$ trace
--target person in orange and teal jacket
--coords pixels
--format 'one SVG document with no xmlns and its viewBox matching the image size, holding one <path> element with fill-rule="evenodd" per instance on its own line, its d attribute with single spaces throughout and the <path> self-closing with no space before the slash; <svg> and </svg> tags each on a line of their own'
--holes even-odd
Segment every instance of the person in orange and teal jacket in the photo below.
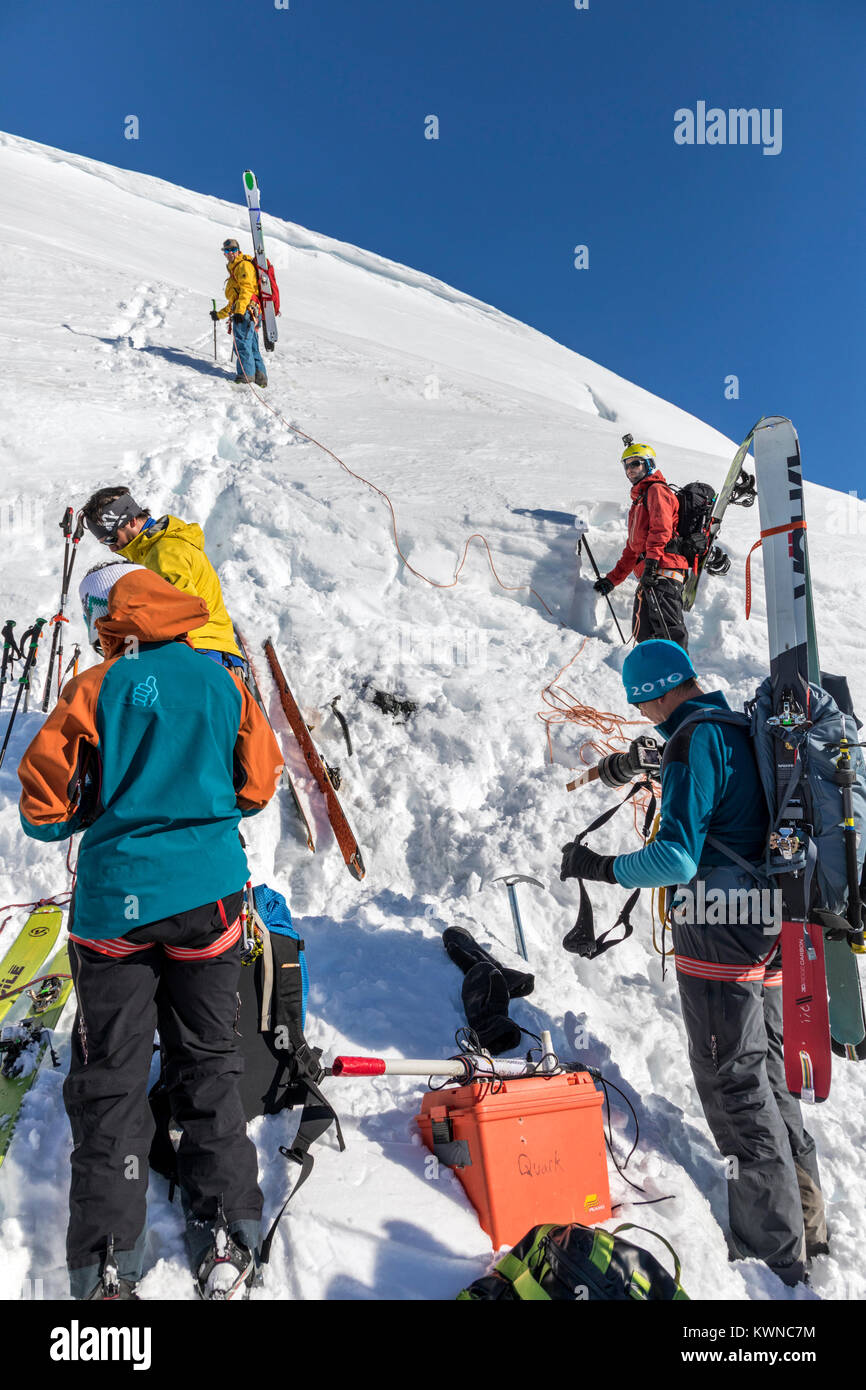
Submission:
<svg viewBox="0 0 866 1390">
<path fill-rule="evenodd" d="M 158 1027 L 174 1117 L 183 1134 L 177 1156 L 187 1215 L 189 1256 L 200 1283 L 222 1210 L 239 1260 L 241 1281 L 253 1275 L 262 1205 L 255 1148 L 248 1138 L 237 1082 L 242 1066 L 233 1032 L 242 942 L 242 903 L 249 870 L 238 828 L 241 820 L 260 811 L 274 794 L 283 761 L 272 731 L 248 691 L 194 653 L 187 637 L 210 621 L 206 603 L 146 569 L 130 566 L 108 591 L 107 615 L 97 621 L 105 661 L 70 680 L 19 764 L 21 825 L 28 836 L 46 842 L 60 841 L 83 829 L 70 920 L 70 958 L 77 1003 L 70 1068 L 63 1094 L 73 1133 L 67 1261 L 73 1298 L 134 1298 L 144 1253 L 148 1161 L 153 1125 L 147 1094 L 154 1030 Z"/>
<path fill-rule="evenodd" d="M 607 576 L 598 579 L 592 587 L 604 597 L 633 573 L 638 577 L 638 585 L 633 607 L 632 629 L 637 643 L 652 639 L 667 639 L 688 649 L 688 635 L 683 614 L 683 584 L 689 565 L 684 557 L 667 550 L 677 531 L 678 501 L 656 464 L 655 452 L 650 445 L 634 443 L 625 448 L 621 460 L 631 487 L 632 504 L 629 513 L 627 542 L 620 559 Z"/>
<path fill-rule="evenodd" d="M 207 621 L 189 637 L 193 648 L 230 669 L 245 670 L 245 665 L 234 636 L 234 629 L 224 602 L 219 578 L 204 549 L 204 535 L 200 526 L 168 514 L 155 520 L 147 507 L 138 503 L 124 486 L 101 488 L 89 498 L 82 510 L 87 529 L 113 552 L 162 576 L 175 587 L 204 600 L 209 614 Z"/>
<path fill-rule="evenodd" d="M 258 332 L 262 312 L 256 263 L 251 256 L 242 254 L 236 240 L 229 238 L 223 242 L 222 251 L 227 260 L 228 276 L 225 286 L 226 304 L 221 310 L 211 310 L 211 317 L 215 322 L 231 316 L 231 328 L 238 367 L 234 381 L 239 384 L 254 381 L 258 387 L 267 387 L 268 383 L 266 368 L 259 349 Z"/>
</svg>

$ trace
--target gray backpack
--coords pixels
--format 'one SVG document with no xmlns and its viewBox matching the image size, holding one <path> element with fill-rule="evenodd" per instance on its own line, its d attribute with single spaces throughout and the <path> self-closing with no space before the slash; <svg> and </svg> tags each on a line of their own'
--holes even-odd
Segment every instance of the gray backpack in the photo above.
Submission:
<svg viewBox="0 0 866 1390">
<path fill-rule="evenodd" d="M 811 828 L 808 845 L 801 866 L 812 886 L 807 895 L 811 909 L 846 916 L 850 879 L 844 822 L 842 781 L 838 764 L 843 741 L 848 745 L 854 830 L 856 835 L 856 878 L 860 880 L 866 855 L 866 763 L 859 741 L 860 721 L 855 717 L 846 678 L 822 673 L 823 686 L 810 683 L 809 724 L 791 729 L 769 723 L 773 712 L 771 681 L 765 678 L 743 714 L 713 709 L 700 710 L 683 721 L 676 732 L 696 722 L 725 722 L 750 732 L 761 781 L 770 811 L 770 836 L 784 819 L 792 794 L 803 795 Z M 780 805 L 776 807 L 775 752 L 779 738 L 796 745 L 800 753 Z M 770 883 L 773 877 L 769 837 L 762 874 L 721 842 L 708 835 L 706 840 L 756 877 Z"/>
</svg>

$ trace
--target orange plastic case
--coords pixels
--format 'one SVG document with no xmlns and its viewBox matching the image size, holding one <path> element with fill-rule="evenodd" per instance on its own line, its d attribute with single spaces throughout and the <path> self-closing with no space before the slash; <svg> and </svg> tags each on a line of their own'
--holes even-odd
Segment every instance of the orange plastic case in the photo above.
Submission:
<svg viewBox="0 0 866 1390">
<path fill-rule="evenodd" d="M 497 1090 L 485 1081 L 426 1093 L 417 1119 L 424 1142 L 445 1163 L 454 1168 L 494 1247 L 516 1244 L 535 1224 L 578 1222 L 590 1225 L 611 1217 L 608 1175 L 602 1123 L 603 1097 L 586 1071 L 545 1077 L 516 1078 L 503 1081 Z"/>
</svg>

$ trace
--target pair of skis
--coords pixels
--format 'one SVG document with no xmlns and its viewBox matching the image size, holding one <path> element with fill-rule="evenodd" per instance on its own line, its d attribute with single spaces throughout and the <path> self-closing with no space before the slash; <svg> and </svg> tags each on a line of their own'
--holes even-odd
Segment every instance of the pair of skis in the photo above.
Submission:
<svg viewBox="0 0 866 1390">
<path fill-rule="evenodd" d="M 764 417 L 753 429 L 768 626 L 773 715 L 780 737 L 776 741 L 776 807 L 784 807 L 783 823 L 776 829 L 777 874 L 783 900 L 782 948 L 785 1061 L 787 1087 L 803 1100 L 822 1101 L 829 1093 L 833 1052 L 856 1060 L 866 1055 L 866 1032 L 857 958 L 847 937 L 826 936 L 807 899 L 810 878 L 794 850 L 809 840 L 808 811 L 802 791 L 788 792 L 798 756 L 794 733 L 808 723 L 810 698 L 809 683 L 822 685 L 811 588 L 799 440 L 791 421 L 783 417 Z"/>
<path fill-rule="evenodd" d="M 24 1100 L 35 1080 L 46 1052 L 50 1051 L 54 1066 L 58 1065 L 50 1035 L 58 1022 L 72 990 L 67 945 L 62 946 L 53 957 L 45 973 L 40 973 L 49 954 L 56 944 L 62 921 L 61 907 L 45 904 L 34 911 L 0 963 L 0 1020 L 4 1017 L 26 991 L 32 1003 L 25 1017 L 14 1024 L 0 1027 L 0 1165 L 4 1159 L 14 1134 Z"/>
<path fill-rule="evenodd" d="M 287 731 L 292 735 L 292 742 L 287 745 L 273 729 L 287 759 L 282 778 L 290 793 L 294 810 L 309 849 L 314 852 L 316 847 L 312 828 L 298 788 L 302 781 L 315 788 L 324 804 L 331 827 L 347 868 L 354 878 L 361 880 L 365 875 L 365 867 L 360 846 L 339 798 L 331 772 L 319 752 L 286 678 L 272 641 L 269 637 L 264 644 L 264 652 Z M 249 668 L 251 692 L 265 716 L 274 728 L 262 691 L 262 685 L 248 645 L 240 632 L 235 628 L 236 638 Z M 294 769 L 297 780 L 293 776 L 290 767 Z"/>
</svg>

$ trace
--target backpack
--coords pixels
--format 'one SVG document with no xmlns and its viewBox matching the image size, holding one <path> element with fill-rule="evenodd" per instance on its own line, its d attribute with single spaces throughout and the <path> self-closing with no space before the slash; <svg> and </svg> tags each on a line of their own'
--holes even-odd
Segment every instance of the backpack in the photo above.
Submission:
<svg viewBox="0 0 866 1390">
<path fill-rule="evenodd" d="M 717 494 L 711 485 L 701 482 L 692 482 L 680 487 L 666 481 L 662 484 L 674 494 L 678 503 L 678 513 L 676 526 L 672 539 L 664 546 L 667 553 L 681 555 L 693 566 L 709 547 L 709 531 L 713 516 L 713 509 Z M 647 488 L 642 493 L 642 504 L 647 507 Z M 663 483 L 661 479 L 650 476 L 649 482 Z"/>
<path fill-rule="evenodd" d="M 280 293 L 272 263 L 267 258 L 266 266 L 271 288 L 271 294 L 265 294 L 262 288 L 259 266 L 254 256 L 250 258 L 255 270 L 258 287 L 259 298 L 262 304 L 269 299 L 273 302 L 275 316 L 280 314 Z"/>
<path fill-rule="evenodd" d="M 680 724 L 674 736 L 694 722 L 723 722 L 740 726 L 750 734 L 770 815 L 770 828 L 762 877 L 772 882 L 771 840 L 784 817 L 793 794 L 803 795 L 808 823 L 808 845 L 800 866 L 811 882 L 807 898 L 810 911 L 846 916 L 853 866 L 849 867 L 843 816 L 842 788 L 836 765 L 843 740 L 848 742 L 851 765 L 854 832 L 857 838 L 856 877 L 862 875 L 866 853 L 866 764 L 858 738 L 860 723 L 855 714 L 846 678 L 821 672 L 822 684 L 809 683 L 808 723 L 790 728 L 771 721 L 773 714 L 771 679 L 766 677 L 743 713 L 710 709 L 695 712 Z M 797 745 L 799 754 L 781 804 L 776 808 L 776 746 L 779 739 Z M 709 835 L 706 840 L 757 878 L 762 875 L 719 841 Z M 786 863 L 784 873 L 798 866 L 794 863 Z"/>
<path fill-rule="evenodd" d="M 707 834 L 706 841 L 763 885 L 772 884 L 775 875 L 799 868 L 807 875 L 807 910 L 829 930 L 840 936 L 861 930 L 856 912 L 866 898 L 866 763 L 858 738 L 860 723 L 855 714 L 846 678 L 821 672 L 822 685 L 809 683 L 809 723 L 789 728 L 773 722 L 772 681 L 767 676 L 743 712 L 704 707 L 685 718 L 665 745 L 659 780 L 663 775 L 673 745 L 683 731 L 697 723 L 725 723 L 740 728 L 750 736 L 768 809 L 769 829 L 762 866 L 750 863 L 714 836 Z M 613 926 L 596 938 L 592 906 L 583 880 L 579 880 L 580 904 L 576 924 L 563 940 L 564 949 L 590 960 L 629 937 L 634 930 L 630 918 L 641 889 L 632 891 Z M 807 847 L 799 861 L 786 860 L 774 866 L 773 839 L 786 816 L 788 803 L 794 794 L 803 795 L 808 826 Z M 779 739 L 796 744 L 800 750 L 787 791 L 776 809 L 776 744 Z M 837 764 L 843 739 L 848 744 L 856 851 L 844 832 L 843 793 Z M 578 837 L 579 841 L 603 824 L 641 790 L 652 790 L 651 782 L 636 781 L 625 799 L 601 814 Z M 651 799 L 642 836 L 646 843 L 656 803 Z M 611 937 L 621 924 L 623 936 Z M 857 896 L 849 903 L 852 887 Z"/>
<path fill-rule="evenodd" d="M 309 978 L 303 942 L 293 924 L 284 895 L 262 884 L 251 891 L 250 917 L 253 945 L 244 954 L 240 977 L 235 1025 L 244 1065 L 238 1084 L 246 1120 L 302 1106 L 300 1125 L 290 1148 L 280 1145 L 279 1152 L 288 1161 L 298 1165 L 300 1172 L 262 1244 L 260 1263 L 267 1263 L 273 1238 L 286 1207 L 312 1171 L 311 1147 L 333 1123 L 341 1152 L 345 1147 L 338 1116 L 320 1089 L 325 1072 L 320 1063 L 321 1049 L 310 1047 L 304 1035 Z M 171 1181 L 170 1200 L 178 1181 L 175 1151 L 170 1136 L 171 1122 L 170 1099 L 162 1071 L 149 1096 L 156 1129 L 150 1155 L 150 1167 Z"/>
<path fill-rule="evenodd" d="M 457 1296 L 457 1301 L 690 1301 L 679 1281 L 681 1269 L 676 1253 L 665 1239 L 647 1228 L 624 1223 L 611 1232 L 574 1223 L 565 1226 L 541 1225 L 533 1228 L 495 1267 L 491 1273 L 473 1282 Z M 619 1231 L 641 1229 L 661 1240 L 673 1257 L 675 1271 L 673 1277 L 649 1252 L 620 1238 Z"/>
</svg>

